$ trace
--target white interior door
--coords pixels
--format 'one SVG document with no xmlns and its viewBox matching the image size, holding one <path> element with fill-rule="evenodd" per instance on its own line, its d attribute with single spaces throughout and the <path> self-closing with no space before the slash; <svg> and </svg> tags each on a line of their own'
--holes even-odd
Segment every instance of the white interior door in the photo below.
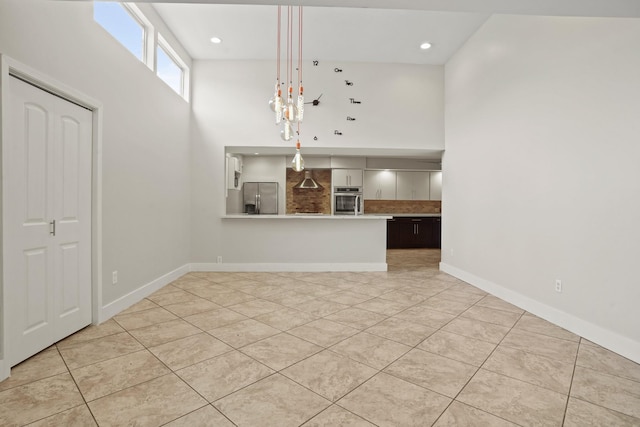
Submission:
<svg viewBox="0 0 640 427">
<path fill-rule="evenodd" d="M 5 199 L 4 213 L 5 283 L 8 313 L 8 357 L 10 367 L 91 323 L 91 178 L 92 112 L 15 78 L 10 78 L 8 111 L 9 123 L 8 140 L 4 141 Z"/>
</svg>

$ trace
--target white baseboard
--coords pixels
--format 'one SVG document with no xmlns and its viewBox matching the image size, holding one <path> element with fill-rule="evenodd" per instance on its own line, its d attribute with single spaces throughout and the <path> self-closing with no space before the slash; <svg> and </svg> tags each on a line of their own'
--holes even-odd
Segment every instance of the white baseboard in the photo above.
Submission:
<svg viewBox="0 0 640 427">
<path fill-rule="evenodd" d="M 387 263 L 220 263 L 193 263 L 182 266 L 142 286 L 110 303 L 103 306 L 99 314 L 101 322 L 105 321 L 155 292 L 181 276 L 191 271 L 210 272 L 325 272 L 348 271 L 360 272 L 387 271 Z"/>
<path fill-rule="evenodd" d="M 616 353 L 640 364 L 640 343 L 585 320 L 577 317 L 504 287 L 474 275 L 456 267 L 440 262 L 440 270 L 481 289 L 552 323 L 570 331 Z"/>
<path fill-rule="evenodd" d="M 191 263 L 191 271 L 206 272 L 344 272 L 372 272 L 387 271 L 387 263 L 218 263 Z"/>
<path fill-rule="evenodd" d="M 189 264 L 186 264 L 146 284 L 108 304 L 102 307 L 100 317 L 104 321 L 105 321 L 155 292 L 181 276 L 189 272 Z"/>
</svg>

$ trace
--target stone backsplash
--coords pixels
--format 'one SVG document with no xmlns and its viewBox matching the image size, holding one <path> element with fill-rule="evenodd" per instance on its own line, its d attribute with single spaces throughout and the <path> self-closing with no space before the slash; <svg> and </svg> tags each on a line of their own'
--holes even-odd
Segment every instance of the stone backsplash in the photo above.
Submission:
<svg viewBox="0 0 640 427">
<path fill-rule="evenodd" d="M 287 168 L 286 179 L 286 214 L 305 213 L 314 213 L 331 214 L 331 169 L 312 169 L 312 175 L 313 179 L 324 188 L 320 189 L 297 189 L 293 187 L 302 181 L 304 177 L 304 172 L 295 172 L 291 168 Z"/>
<path fill-rule="evenodd" d="M 441 213 L 441 201 L 427 201 L 405 200 L 375 200 L 365 199 L 364 206 L 364 210 L 365 214 L 385 214 L 389 213 L 398 214 L 429 213 Z"/>
</svg>

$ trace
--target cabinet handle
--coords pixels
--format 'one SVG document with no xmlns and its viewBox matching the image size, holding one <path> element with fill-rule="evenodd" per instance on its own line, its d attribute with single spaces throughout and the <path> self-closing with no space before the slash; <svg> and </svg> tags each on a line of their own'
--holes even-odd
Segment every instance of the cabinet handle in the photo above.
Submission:
<svg viewBox="0 0 640 427">
<path fill-rule="evenodd" d="M 53 219 L 50 223 L 50 235 L 55 236 L 56 234 L 56 224 L 55 226 L 56 221 L 54 220 Z"/>
</svg>

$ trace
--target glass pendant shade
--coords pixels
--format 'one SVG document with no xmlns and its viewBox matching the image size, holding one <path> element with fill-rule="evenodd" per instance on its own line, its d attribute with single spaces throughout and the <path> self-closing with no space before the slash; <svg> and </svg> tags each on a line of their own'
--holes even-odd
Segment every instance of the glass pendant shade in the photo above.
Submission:
<svg viewBox="0 0 640 427">
<path fill-rule="evenodd" d="M 277 82 L 276 80 L 275 87 L 273 98 L 272 96 L 269 101 L 269 105 L 271 109 L 271 111 L 275 112 L 276 110 L 276 101 L 279 96 L 281 99 L 281 93 L 278 80 Z"/>
<path fill-rule="evenodd" d="M 275 112 L 275 121 L 277 125 L 282 121 L 283 115 L 283 110 L 284 102 L 281 96 L 280 89 L 275 94 L 269 101 L 269 105 L 272 111 Z"/>
<path fill-rule="evenodd" d="M 299 94 L 297 98 L 297 118 L 298 122 L 302 122 L 303 121 L 304 113 L 304 104 L 303 87 L 301 86 L 300 85 Z"/>
<path fill-rule="evenodd" d="M 298 120 L 298 111 L 296 106 L 293 102 L 293 100 L 289 100 L 286 105 L 284 109 L 284 119 L 290 122 L 297 122 Z"/>
<path fill-rule="evenodd" d="M 298 122 L 298 113 L 296 105 L 293 100 L 292 92 L 293 92 L 292 86 L 289 86 L 288 91 L 287 103 L 284 108 L 284 118 L 290 122 Z"/>
<path fill-rule="evenodd" d="M 278 96 L 275 101 L 275 118 L 276 124 L 280 124 L 283 118 L 283 111 L 284 103 L 283 99 L 279 96 Z"/>
<path fill-rule="evenodd" d="M 285 120 L 283 123 L 283 128 L 281 131 L 281 138 L 285 141 L 290 141 L 293 137 L 294 132 L 291 124 L 289 121 Z"/>
<path fill-rule="evenodd" d="M 292 161 L 292 169 L 297 172 L 300 172 L 304 170 L 304 161 L 301 154 L 300 149 L 300 142 L 298 141 L 296 145 L 296 152 L 294 157 Z"/>
</svg>

